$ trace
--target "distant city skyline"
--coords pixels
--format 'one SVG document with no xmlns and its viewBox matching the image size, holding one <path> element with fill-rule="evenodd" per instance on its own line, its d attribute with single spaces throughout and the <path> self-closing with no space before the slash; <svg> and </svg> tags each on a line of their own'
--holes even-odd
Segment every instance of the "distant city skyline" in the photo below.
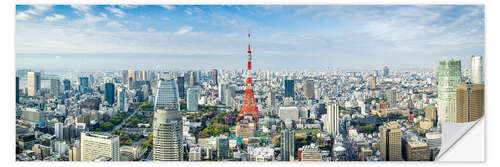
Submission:
<svg viewBox="0 0 500 167">
<path fill-rule="evenodd" d="M 438 61 L 451 56 L 461 60 L 463 66 L 470 66 L 470 56 L 475 55 L 484 56 L 484 5 L 347 5 L 311 6 L 273 5 L 269 6 L 239 5 L 107 5 L 88 6 L 84 5 L 16 5 L 16 67 L 48 70 L 63 69 L 83 70 L 110 69 L 178 68 L 195 69 L 223 68 L 228 69 L 245 69 L 247 32 L 252 31 L 253 64 L 256 70 L 275 69 L 296 69 L 341 68 L 366 69 L 381 68 L 386 64 L 391 68 L 433 68 L 438 66 Z"/>
</svg>

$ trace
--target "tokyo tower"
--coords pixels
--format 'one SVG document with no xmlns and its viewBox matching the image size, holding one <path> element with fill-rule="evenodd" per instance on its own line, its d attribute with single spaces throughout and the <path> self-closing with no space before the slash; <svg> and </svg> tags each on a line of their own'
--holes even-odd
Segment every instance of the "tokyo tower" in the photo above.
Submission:
<svg viewBox="0 0 500 167">
<path fill-rule="evenodd" d="M 247 73 L 246 86 L 245 95 L 245 99 L 242 110 L 241 111 L 238 115 L 236 119 L 238 121 L 242 119 L 245 115 L 252 115 L 252 116 L 257 123 L 259 121 L 259 117 L 261 117 L 260 112 L 259 112 L 255 102 L 254 95 L 253 87 L 253 83 L 251 75 L 251 58 L 252 60 L 250 45 L 250 32 L 248 35 L 249 42 L 248 45 L 248 52 L 247 50 L 248 56 Z"/>
</svg>

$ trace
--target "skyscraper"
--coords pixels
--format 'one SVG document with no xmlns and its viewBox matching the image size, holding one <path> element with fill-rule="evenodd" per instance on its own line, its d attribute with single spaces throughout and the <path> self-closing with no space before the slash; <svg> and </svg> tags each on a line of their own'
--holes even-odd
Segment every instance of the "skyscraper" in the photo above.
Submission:
<svg viewBox="0 0 500 167">
<path fill-rule="evenodd" d="M 51 79 L 50 82 L 50 90 L 52 95 L 54 96 L 58 96 L 60 93 L 60 83 L 59 79 Z"/>
<path fill-rule="evenodd" d="M 65 92 L 67 90 L 71 90 L 71 85 L 70 80 L 66 79 L 64 80 L 63 81 L 63 85 Z"/>
<path fill-rule="evenodd" d="M 41 84 L 40 79 L 41 81 L 40 72 L 28 72 L 27 76 L 28 78 L 28 96 L 35 96 L 38 91 L 40 90 Z"/>
<path fill-rule="evenodd" d="M 214 86 L 218 86 L 218 73 L 217 69 L 212 69 L 209 74 L 210 74 L 211 80 L 211 85 Z"/>
<path fill-rule="evenodd" d="M 290 161 L 291 158 L 292 160 L 295 154 L 295 132 L 294 130 L 282 129 L 280 133 L 280 141 L 281 147 L 280 145 L 281 151 L 281 160 L 284 161 Z"/>
<path fill-rule="evenodd" d="M 310 99 L 314 98 L 314 81 L 312 80 L 306 80 L 304 84 L 304 95 L 305 97 Z"/>
<path fill-rule="evenodd" d="M 89 78 L 87 77 L 81 77 L 79 78 L 80 92 L 84 92 L 84 93 L 88 92 L 89 86 Z"/>
<path fill-rule="evenodd" d="M 63 132 L 64 124 L 62 123 L 58 122 L 54 124 L 54 134 L 58 140 L 62 140 L 63 139 L 64 131 Z"/>
<path fill-rule="evenodd" d="M 456 104 L 456 123 L 462 123 L 474 121 L 480 119 L 484 114 L 484 84 L 473 84 L 467 83 L 469 84 L 460 84 L 457 89 L 456 96 L 457 103 Z"/>
<path fill-rule="evenodd" d="M 373 90 L 376 88 L 376 76 L 370 76 L 369 81 L 369 87 L 372 91 Z"/>
<path fill-rule="evenodd" d="M 386 94 L 388 103 L 389 103 L 389 107 L 391 108 L 395 108 L 397 103 L 397 100 L 396 89 L 394 88 L 387 90 Z"/>
<path fill-rule="evenodd" d="M 176 84 L 175 80 L 171 79 L 163 80 L 163 79 L 159 81 L 156 95 L 155 100 L 154 109 L 162 109 L 164 108 L 168 110 L 180 110 L 179 100 L 177 84 Z"/>
<path fill-rule="evenodd" d="M 472 56 L 471 59 L 471 82 L 474 84 L 482 84 L 483 82 L 483 60 L 482 56 Z"/>
<path fill-rule="evenodd" d="M 126 70 L 122 70 L 122 82 L 125 86 L 128 82 L 128 71 Z"/>
<path fill-rule="evenodd" d="M 119 108 L 120 111 L 124 111 L 125 110 L 126 96 L 126 90 L 123 88 L 118 88 L 117 91 L 117 104 Z"/>
<path fill-rule="evenodd" d="M 187 90 L 187 111 L 198 111 L 198 106 L 199 92 L 199 88 L 196 86 L 192 86 L 194 87 L 189 87 Z"/>
<path fill-rule="evenodd" d="M 115 87 L 113 83 L 105 83 L 105 92 L 104 96 L 105 100 L 108 104 L 112 106 L 114 104 L 115 100 Z"/>
<path fill-rule="evenodd" d="M 223 103 L 227 102 L 226 101 L 226 89 L 228 88 L 228 84 L 226 83 L 220 83 L 218 86 L 218 92 L 219 100 Z"/>
<path fill-rule="evenodd" d="M 338 133 L 339 129 L 339 108 L 337 103 L 327 104 L 327 115 L 326 122 L 327 132 L 334 137 Z"/>
<path fill-rule="evenodd" d="M 460 60 L 445 60 L 440 62 L 439 68 L 438 101 L 438 124 L 444 121 L 447 122 L 456 122 L 456 108 L 455 110 L 456 104 L 456 90 L 458 86 L 461 82 L 461 64 Z"/>
<path fill-rule="evenodd" d="M 276 99 L 275 94 L 271 89 L 268 93 L 267 101 L 267 105 L 270 106 L 274 106 Z"/>
<path fill-rule="evenodd" d="M 178 76 L 176 82 L 177 80 L 178 90 L 179 98 L 181 99 L 185 99 L 185 85 L 184 87 L 185 80 L 184 76 Z"/>
<path fill-rule="evenodd" d="M 383 71 L 383 75 L 385 76 L 389 76 L 389 68 L 386 66 L 384 66 Z"/>
<path fill-rule="evenodd" d="M 119 161 L 120 159 L 119 136 L 106 134 L 102 133 L 87 132 L 83 132 L 81 135 L 81 161 L 93 161 L 97 158 L 101 156 L 107 157 L 111 159 L 111 161 Z"/>
<path fill-rule="evenodd" d="M 389 122 L 379 127 L 380 139 L 380 152 L 381 156 L 384 161 L 401 161 L 402 159 L 402 132 L 397 122 Z"/>
<path fill-rule="evenodd" d="M 154 115 L 153 126 L 153 160 L 160 161 L 179 161 L 183 160 L 183 149 L 182 151 L 183 140 L 182 129 L 183 131 L 182 116 L 179 110 L 173 110 L 157 109 Z"/>
<path fill-rule="evenodd" d="M 221 137 L 217 137 L 216 142 L 217 155 L 217 159 L 221 160 L 230 158 L 231 153 L 229 149 L 229 141 L 228 137 L 224 136 L 219 136 Z"/>
<path fill-rule="evenodd" d="M 293 99 L 294 95 L 294 80 L 285 80 L 285 97 L 292 97 Z"/>
</svg>

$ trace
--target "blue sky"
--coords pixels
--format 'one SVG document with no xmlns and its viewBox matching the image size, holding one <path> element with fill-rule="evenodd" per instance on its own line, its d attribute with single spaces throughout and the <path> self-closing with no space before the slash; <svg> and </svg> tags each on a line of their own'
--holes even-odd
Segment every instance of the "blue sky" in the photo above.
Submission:
<svg viewBox="0 0 500 167">
<path fill-rule="evenodd" d="M 81 5 L 17 5 L 16 10 L 16 67 L 21 68 L 48 69 L 53 68 L 92 69 L 141 68 L 161 67 L 172 68 L 219 68 L 236 69 L 245 67 L 247 40 L 247 31 L 251 31 L 255 69 L 296 69 L 323 68 L 328 67 L 369 69 L 387 65 L 394 68 L 419 67 L 431 68 L 437 65 L 439 60 L 452 57 L 461 59 L 464 65 L 469 64 L 471 55 L 484 55 L 484 7 L 467 5 L 356 5 L 304 6 L 204 5 L 99 5 L 95 6 Z"/>
</svg>

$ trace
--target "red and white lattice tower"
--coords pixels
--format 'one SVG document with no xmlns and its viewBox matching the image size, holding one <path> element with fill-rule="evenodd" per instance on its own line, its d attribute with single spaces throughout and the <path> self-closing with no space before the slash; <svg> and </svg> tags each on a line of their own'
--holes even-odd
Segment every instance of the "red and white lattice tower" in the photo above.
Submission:
<svg viewBox="0 0 500 167">
<path fill-rule="evenodd" d="M 253 83 L 251 75 L 251 58 L 252 60 L 250 45 L 250 32 L 248 35 L 249 40 L 248 49 L 247 53 L 248 53 L 247 75 L 246 84 L 245 96 L 245 100 L 241 111 L 238 115 L 236 121 L 240 120 L 246 115 L 252 115 L 252 116 L 257 123 L 259 121 L 259 117 L 261 117 L 260 112 L 259 112 L 255 102 L 254 95 L 253 87 Z"/>
</svg>

